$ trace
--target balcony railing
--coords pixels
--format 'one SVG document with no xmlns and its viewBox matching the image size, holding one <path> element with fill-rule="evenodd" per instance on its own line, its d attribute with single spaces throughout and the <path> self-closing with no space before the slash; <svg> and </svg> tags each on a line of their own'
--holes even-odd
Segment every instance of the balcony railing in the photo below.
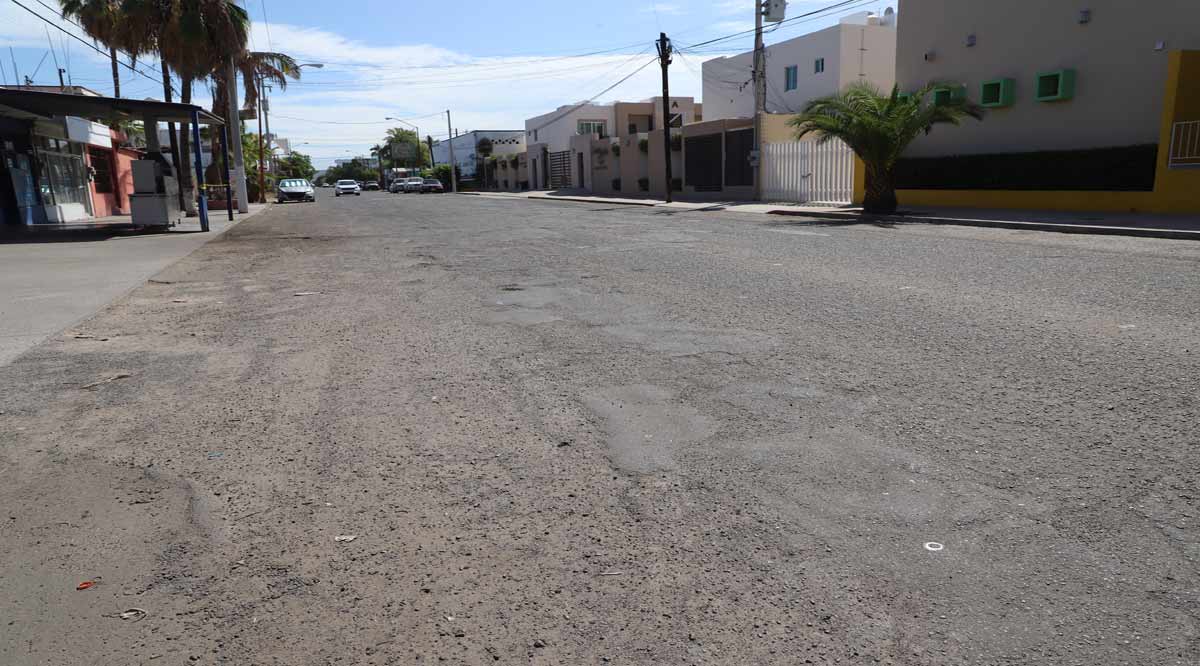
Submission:
<svg viewBox="0 0 1200 666">
<path fill-rule="evenodd" d="M 1173 128 L 1170 149 L 1169 168 L 1200 167 L 1200 120 L 1176 122 Z"/>
</svg>

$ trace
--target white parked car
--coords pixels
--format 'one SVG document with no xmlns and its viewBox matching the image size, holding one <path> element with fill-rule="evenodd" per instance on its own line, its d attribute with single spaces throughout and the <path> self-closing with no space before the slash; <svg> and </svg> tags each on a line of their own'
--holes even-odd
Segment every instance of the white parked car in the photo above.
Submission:
<svg viewBox="0 0 1200 666">
<path fill-rule="evenodd" d="M 343 195 L 353 195 L 357 196 L 361 194 L 361 188 L 355 180 L 344 179 L 346 180 L 338 180 L 335 187 L 335 196 L 339 197 Z"/>
<path fill-rule="evenodd" d="M 423 180 L 421 177 L 408 177 L 404 187 L 404 192 L 409 193 L 420 193 Z"/>
</svg>

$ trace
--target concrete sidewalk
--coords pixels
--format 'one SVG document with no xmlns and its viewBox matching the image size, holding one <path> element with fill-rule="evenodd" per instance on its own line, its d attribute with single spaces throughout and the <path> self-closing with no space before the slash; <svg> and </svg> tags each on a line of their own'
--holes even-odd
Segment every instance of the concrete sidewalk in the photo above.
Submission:
<svg viewBox="0 0 1200 666">
<path fill-rule="evenodd" d="M 1058 232 L 1200 240 L 1200 216 L 1135 213 L 1106 213 L 1018 210 L 904 208 L 896 214 L 882 216 L 865 214 L 860 207 L 796 204 L 792 203 L 724 202 L 666 202 L 658 199 L 608 197 L 566 192 L 558 193 L 539 191 L 516 193 L 485 192 L 472 194 L 489 197 L 660 207 L 699 211 L 754 213 L 812 218 L 815 223 L 846 224 L 850 223 L 933 224 L 986 227 Z"/>
<path fill-rule="evenodd" d="M 47 230 L 32 234 L 8 234 L 0 238 L 0 338 L 0 365 L 6 364 L 40 341 L 81 321 L 171 264 L 243 221 L 267 209 L 270 205 L 252 205 L 249 213 L 237 215 L 231 223 L 224 214 L 212 215 L 209 233 L 200 232 L 198 220 L 191 219 L 167 232 L 145 233 L 116 228 L 85 230 Z"/>
</svg>

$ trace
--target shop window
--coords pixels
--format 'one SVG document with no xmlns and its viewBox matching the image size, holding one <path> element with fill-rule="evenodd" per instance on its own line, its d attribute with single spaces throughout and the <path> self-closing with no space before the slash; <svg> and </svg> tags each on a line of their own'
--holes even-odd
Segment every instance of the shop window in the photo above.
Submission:
<svg viewBox="0 0 1200 666">
<path fill-rule="evenodd" d="M 93 170 L 93 180 L 96 192 L 100 194 L 113 194 L 115 190 L 112 161 L 112 154 L 108 151 L 92 148 L 89 151 L 90 164 Z"/>
</svg>

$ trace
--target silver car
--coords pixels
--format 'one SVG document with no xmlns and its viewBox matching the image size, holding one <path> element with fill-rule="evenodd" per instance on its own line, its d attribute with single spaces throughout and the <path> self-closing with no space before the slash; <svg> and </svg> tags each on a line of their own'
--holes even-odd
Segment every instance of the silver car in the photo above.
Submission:
<svg viewBox="0 0 1200 666">
<path fill-rule="evenodd" d="M 289 201 L 310 202 L 315 202 L 315 191 L 309 181 L 302 179 L 284 179 L 279 181 L 278 186 L 276 199 L 277 203 L 284 203 Z"/>
<path fill-rule="evenodd" d="M 352 195 L 359 196 L 361 193 L 361 188 L 355 180 L 344 179 L 342 180 L 338 180 L 335 187 L 335 197 L 339 197 L 343 195 Z"/>
<path fill-rule="evenodd" d="M 410 177 L 405 180 L 404 192 L 409 193 L 420 193 L 423 181 L 423 178 L 419 177 Z"/>
</svg>

